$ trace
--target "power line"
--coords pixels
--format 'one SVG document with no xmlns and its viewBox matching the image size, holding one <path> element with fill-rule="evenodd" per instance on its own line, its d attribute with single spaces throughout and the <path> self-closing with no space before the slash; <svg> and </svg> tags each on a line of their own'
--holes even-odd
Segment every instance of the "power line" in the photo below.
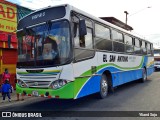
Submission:
<svg viewBox="0 0 160 120">
<path fill-rule="evenodd" d="M 127 16 L 129 17 L 134 15 L 142 11 L 143 11 L 148 8 L 151 8 L 151 6 L 147 6 L 149 7 L 146 7 L 138 11 L 136 11 L 136 12 L 129 15 Z"/>
<path fill-rule="evenodd" d="M 160 36 L 160 34 L 150 34 L 148 35 L 144 35 L 147 36 Z"/>
</svg>

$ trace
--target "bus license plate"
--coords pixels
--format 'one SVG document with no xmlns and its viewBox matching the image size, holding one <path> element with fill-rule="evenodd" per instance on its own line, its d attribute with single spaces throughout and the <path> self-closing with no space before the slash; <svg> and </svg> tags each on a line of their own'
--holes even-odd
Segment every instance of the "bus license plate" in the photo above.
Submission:
<svg viewBox="0 0 160 120">
<path fill-rule="evenodd" d="M 38 91 L 32 91 L 32 95 L 35 96 L 39 96 Z"/>
</svg>

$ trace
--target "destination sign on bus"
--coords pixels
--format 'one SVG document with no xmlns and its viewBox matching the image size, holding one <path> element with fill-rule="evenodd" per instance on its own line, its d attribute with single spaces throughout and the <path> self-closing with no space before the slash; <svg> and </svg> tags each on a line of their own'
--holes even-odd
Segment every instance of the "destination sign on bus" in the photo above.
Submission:
<svg viewBox="0 0 160 120">
<path fill-rule="evenodd" d="M 28 27 L 26 26 L 31 26 L 39 23 L 46 22 L 50 21 L 51 20 L 62 18 L 64 17 L 66 13 L 65 10 L 65 6 L 60 6 L 62 7 L 48 8 L 43 10 L 37 11 L 29 15 L 25 18 L 25 21 L 24 19 L 19 21 L 18 29 L 22 29 Z"/>
</svg>

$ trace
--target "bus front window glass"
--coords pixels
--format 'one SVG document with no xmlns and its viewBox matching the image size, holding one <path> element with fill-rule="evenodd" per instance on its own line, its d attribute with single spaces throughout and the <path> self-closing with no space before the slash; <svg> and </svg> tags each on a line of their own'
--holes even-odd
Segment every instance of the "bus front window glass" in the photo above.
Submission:
<svg viewBox="0 0 160 120">
<path fill-rule="evenodd" d="M 33 51 L 32 53 L 32 49 L 34 37 L 29 35 L 23 36 L 24 33 L 23 32 L 21 36 L 19 36 L 18 49 L 18 55 L 19 53 L 18 57 L 19 61 L 24 61 L 33 59 L 34 53 Z"/>
<path fill-rule="evenodd" d="M 70 53 L 70 42 L 69 25 L 67 21 L 60 21 L 58 22 L 54 22 L 49 24 L 51 25 L 45 24 L 30 28 L 27 30 L 30 32 L 26 33 L 23 31 L 21 31 L 17 33 L 19 41 L 18 45 L 19 43 L 18 51 L 19 49 L 18 60 L 19 62 L 30 61 L 34 61 L 34 64 L 35 62 L 37 66 L 42 65 L 48 65 L 63 64 L 67 61 L 68 61 Z"/>
</svg>

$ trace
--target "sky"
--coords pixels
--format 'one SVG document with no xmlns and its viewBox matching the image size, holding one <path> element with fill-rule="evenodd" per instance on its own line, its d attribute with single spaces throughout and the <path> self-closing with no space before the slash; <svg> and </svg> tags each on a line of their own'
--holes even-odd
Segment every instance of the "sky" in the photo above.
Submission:
<svg viewBox="0 0 160 120">
<path fill-rule="evenodd" d="M 131 32 L 133 32 L 146 39 L 154 43 L 155 47 L 156 45 L 160 46 L 160 15 L 158 14 L 160 10 L 160 0 L 6 0 L 12 2 L 25 7 L 32 9 L 39 9 L 44 7 L 57 5 L 62 4 L 70 4 L 80 9 L 97 17 L 115 17 L 120 20 L 124 22 L 125 22 L 125 15 L 124 11 L 126 11 L 129 13 L 128 16 L 128 25 L 132 26 L 134 30 Z"/>
</svg>

